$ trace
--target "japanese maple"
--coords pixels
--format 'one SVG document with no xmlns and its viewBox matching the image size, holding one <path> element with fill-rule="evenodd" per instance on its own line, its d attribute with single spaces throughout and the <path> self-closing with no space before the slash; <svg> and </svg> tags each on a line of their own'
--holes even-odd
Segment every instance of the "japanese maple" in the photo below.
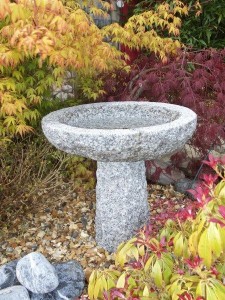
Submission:
<svg viewBox="0 0 225 300">
<path fill-rule="evenodd" d="M 115 23 L 99 30 L 90 15 L 98 15 L 105 16 L 110 8 L 109 2 L 98 0 L 106 12 L 93 5 L 91 1 L 49 0 L 1 0 L 0 13 L 0 131 L 1 137 L 12 137 L 18 134 L 22 135 L 31 129 L 32 121 L 37 120 L 39 116 L 39 106 L 46 97 L 51 98 L 51 89 L 61 86 L 68 71 L 75 72 L 77 78 L 81 75 L 83 90 L 89 98 L 95 99 L 99 94 L 104 93 L 101 89 L 101 82 L 93 84 L 89 79 L 97 76 L 101 72 L 114 69 L 125 65 L 123 54 L 114 47 L 110 42 L 119 42 L 131 48 L 151 50 L 158 54 L 164 62 L 169 54 L 174 54 L 181 46 L 180 41 L 171 38 L 179 35 L 179 29 L 181 25 L 181 14 L 188 14 L 188 8 L 181 1 L 175 0 L 169 6 L 165 1 L 155 10 L 150 10 L 139 15 L 131 17 L 123 27 Z M 156 27 L 162 29 L 160 34 L 156 31 Z M 90 82 L 97 87 L 92 89 Z"/>
<path fill-rule="evenodd" d="M 131 72 L 128 74 L 122 70 L 112 75 L 107 72 L 103 78 L 105 83 L 104 88 L 106 94 L 99 100 L 114 101 L 123 101 L 136 100 L 171 103 L 185 106 L 195 111 L 198 117 L 198 122 L 197 129 L 191 141 L 191 145 L 196 155 L 194 160 L 190 160 L 185 170 L 190 170 L 189 175 L 195 175 L 202 159 L 205 157 L 209 150 L 216 146 L 220 146 L 225 137 L 225 80 L 225 49 L 221 50 L 209 49 L 201 51 L 181 51 L 179 56 L 170 59 L 165 63 L 159 60 L 153 55 L 146 55 L 141 57 L 131 65 Z M 172 162 L 178 167 L 187 159 L 186 152 L 180 152 L 172 157 Z M 197 156 L 200 160 L 195 160 Z"/>
</svg>

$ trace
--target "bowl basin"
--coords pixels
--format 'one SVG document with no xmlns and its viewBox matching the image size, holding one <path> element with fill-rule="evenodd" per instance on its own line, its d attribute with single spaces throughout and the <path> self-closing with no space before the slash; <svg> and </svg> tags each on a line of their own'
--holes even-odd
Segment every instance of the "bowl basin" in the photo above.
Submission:
<svg viewBox="0 0 225 300">
<path fill-rule="evenodd" d="M 191 110 L 181 106 L 169 104 L 153 102 L 137 102 L 132 101 L 128 102 L 99 103 L 82 105 L 71 107 L 53 112 L 44 117 L 42 121 L 42 127 L 45 135 L 50 142 L 57 148 L 63 151 L 100 161 L 132 161 L 149 160 L 161 157 L 170 154 L 183 147 L 186 142 L 192 135 L 196 127 L 197 117 L 195 113 Z"/>
</svg>

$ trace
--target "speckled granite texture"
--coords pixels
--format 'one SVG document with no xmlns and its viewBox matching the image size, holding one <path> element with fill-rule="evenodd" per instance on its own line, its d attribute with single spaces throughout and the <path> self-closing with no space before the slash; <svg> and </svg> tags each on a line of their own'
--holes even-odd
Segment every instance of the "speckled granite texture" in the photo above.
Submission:
<svg viewBox="0 0 225 300">
<path fill-rule="evenodd" d="M 132 237 L 136 230 L 142 226 L 149 218 L 149 209 L 147 199 L 147 185 L 145 173 L 145 167 L 144 162 L 98 162 L 97 174 L 96 201 L 96 218 L 95 222 L 96 230 L 96 240 L 98 244 L 110 252 L 114 252 L 120 243 Z"/>
<path fill-rule="evenodd" d="M 55 269 L 41 253 L 36 252 L 32 252 L 19 260 L 16 267 L 16 274 L 18 279 L 20 283 L 30 291 L 34 293 L 47 293 L 52 291 L 58 287 L 59 283 L 57 274 Z"/>
<path fill-rule="evenodd" d="M 16 276 L 16 266 L 18 262 L 18 260 L 14 260 L 0 267 L 0 290 L 16 285 L 20 285 L 20 284 Z"/>
<path fill-rule="evenodd" d="M 31 252 L 22 258 L 8 263 L 0 267 L 0 300 L 73 300 L 78 299 L 80 295 L 81 295 L 85 285 L 85 275 L 82 266 L 77 261 L 73 260 L 61 263 L 57 263 L 53 265 L 40 253 L 36 252 Z"/>
<path fill-rule="evenodd" d="M 79 155 L 100 161 L 137 161 L 157 158 L 172 153 L 183 146 L 187 140 L 191 137 L 196 127 L 196 114 L 188 108 L 169 104 L 149 102 L 115 102 L 111 103 L 99 103 L 83 105 L 67 108 L 51 113 L 42 119 L 42 125 L 44 133 L 50 142 L 58 148 L 66 152 Z"/>
<path fill-rule="evenodd" d="M 65 300 L 63 299 L 70 300 L 74 300 L 78 298 L 82 293 L 85 283 L 85 278 L 83 270 L 81 266 L 77 261 L 72 260 L 67 262 L 54 264 L 54 266 L 58 275 L 59 283 L 58 287 L 53 291 L 49 293 L 43 294 L 39 294 L 31 293 L 31 300 Z"/>
<path fill-rule="evenodd" d="M 42 119 L 42 126 L 44 133 L 50 142 L 58 148 L 66 152 L 90 158 L 98 161 L 97 182 L 96 239 L 99 244 L 109 251 L 114 251 L 120 242 L 130 238 L 139 227 L 145 223 L 149 215 L 149 210 L 147 204 L 147 196 L 144 161 L 159 158 L 173 153 L 184 145 L 192 135 L 196 127 L 197 117 L 195 113 L 187 108 L 171 104 L 148 102 L 134 102 L 96 103 L 67 108 L 51 113 Z"/>
<path fill-rule="evenodd" d="M 0 290 L 0 300 L 30 300 L 29 294 L 25 287 L 21 286 L 11 286 L 13 287 L 9 287 L 2 290 Z"/>
</svg>

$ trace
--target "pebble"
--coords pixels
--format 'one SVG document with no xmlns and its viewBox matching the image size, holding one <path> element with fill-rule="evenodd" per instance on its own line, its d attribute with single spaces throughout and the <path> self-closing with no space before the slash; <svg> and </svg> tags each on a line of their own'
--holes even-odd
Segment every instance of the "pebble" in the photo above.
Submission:
<svg viewBox="0 0 225 300">
<path fill-rule="evenodd" d="M 81 295 L 84 288 L 85 282 L 85 276 L 83 270 L 81 266 L 77 261 L 73 260 L 67 262 L 55 264 L 54 266 L 58 275 L 59 280 L 59 284 L 57 288 L 53 291 L 51 293 L 43 294 L 37 294 L 31 293 L 31 300 L 64 300 L 64 299 L 68 300 L 72 300 L 76 299 Z"/>
<path fill-rule="evenodd" d="M 1 267 L 0 268 L 0 290 L 3 289 L 16 285 L 18 285 L 20 284 L 16 276 L 16 267 L 18 260 L 14 260 L 6 264 Z"/>
<path fill-rule="evenodd" d="M 87 234 L 88 233 L 82 230 L 80 235 L 82 239 L 83 238 L 88 238 L 90 236 Z"/>
<path fill-rule="evenodd" d="M 181 208 L 179 204 L 178 204 L 173 207 L 177 210 Z"/>
<path fill-rule="evenodd" d="M 85 282 L 85 276 L 83 270 L 81 266 L 77 261 L 73 260 L 63 263 L 56 264 L 54 265 L 58 275 L 59 281 L 59 285 L 56 290 L 53 291 L 54 297 L 55 295 L 55 300 L 61 300 L 65 299 L 69 300 L 73 300 L 81 295 L 84 288 Z"/>
<path fill-rule="evenodd" d="M 22 286 L 14 286 L 10 287 L 0 290 L 0 300 L 30 300 L 29 294 L 26 288 Z"/>
<path fill-rule="evenodd" d="M 41 253 L 36 252 L 32 252 L 25 256 L 17 262 L 16 273 L 18 279 L 21 284 L 25 286 L 28 290 L 34 293 L 41 294 L 47 293 L 53 291 L 57 287 L 59 283 L 57 274 L 55 269 Z"/>
<path fill-rule="evenodd" d="M 11 247 L 7 247 L 9 248 L 6 248 L 6 251 L 11 253 L 15 250 Z"/>
<path fill-rule="evenodd" d="M 34 300 L 55 300 L 54 296 L 50 293 L 44 294 L 37 294 L 31 293 L 31 298 L 29 299 Z"/>
</svg>

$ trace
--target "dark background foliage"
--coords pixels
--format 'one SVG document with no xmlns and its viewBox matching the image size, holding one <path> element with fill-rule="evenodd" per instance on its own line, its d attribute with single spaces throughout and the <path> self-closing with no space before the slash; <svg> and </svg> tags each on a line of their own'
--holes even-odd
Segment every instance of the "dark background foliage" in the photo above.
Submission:
<svg viewBox="0 0 225 300">
<path fill-rule="evenodd" d="M 190 160 L 188 170 L 192 169 L 192 175 L 195 174 L 199 166 L 200 162 L 212 147 L 219 146 L 225 138 L 225 59 L 225 50 L 208 49 L 199 51 L 185 52 L 182 51 L 178 57 L 169 59 L 167 63 L 163 63 L 153 55 L 145 55 L 141 57 L 132 64 L 130 75 L 122 70 L 115 74 L 105 74 L 105 84 L 104 88 L 108 93 L 99 101 L 126 101 L 135 100 L 140 101 L 163 102 L 182 105 L 191 109 L 197 113 L 198 117 L 198 125 L 197 130 L 190 143 L 199 157 L 199 160 Z M 178 166 L 187 155 L 181 152 L 173 157 L 174 163 Z"/>
<path fill-rule="evenodd" d="M 197 49 L 207 48 L 211 47 L 216 48 L 223 48 L 225 45 L 225 1 L 221 0 L 200 0 L 199 2 L 202 8 L 202 13 L 196 16 L 196 12 L 198 11 L 195 6 L 196 0 L 185 0 L 184 3 L 190 7 L 189 15 L 183 18 L 183 23 L 182 25 L 180 38 L 183 43 L 187 46 L 193 47 Z M 163 1 L 153 0 L 142 0 L 144 1 L 139 1 L 136 5 L 134 12 L 137 13 L 153 8 L 160 4 Z M 168 0 L 167 2 L 172 2 Z"/>
</svg>

